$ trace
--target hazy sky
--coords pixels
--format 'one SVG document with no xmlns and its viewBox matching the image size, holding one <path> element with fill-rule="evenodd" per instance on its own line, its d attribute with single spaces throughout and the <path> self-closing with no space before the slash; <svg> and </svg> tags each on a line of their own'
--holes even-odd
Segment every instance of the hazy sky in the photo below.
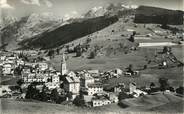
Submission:
<svg viewBox="0 0 184 114">
<path fill-rule="evenodd" d="M 37 13 L 38 12 L 52 12 L 55 14 L 61 16 L 74 14 L 72 15 L 78 15 L 82 14 L 87 11 L 93 7 L 104 6 L 110 3 L 114 3 L 123 2 L 127 4 L 144 5 L 154 6 L 159 7 L 171 9 L 180 10 L 184 10 L 184 0 L 0 0 L 0 8 L 4 10 L 7 10 L 15 15 L 19 17 L 25 16 L 25 15 L 33 12 Z"/>
</svg>

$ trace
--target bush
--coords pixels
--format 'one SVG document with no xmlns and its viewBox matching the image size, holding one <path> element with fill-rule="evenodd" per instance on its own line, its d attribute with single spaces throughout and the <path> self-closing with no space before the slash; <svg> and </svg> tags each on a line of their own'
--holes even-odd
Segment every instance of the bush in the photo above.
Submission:
<svg viewBox="0 0 184 114">
<path fill-rule="evenodd" d="M 184 95 L 184 87 L 180 86 L 180 87 L 176 89 L 176 93 Z"/>
<path fill-rule="evenodd" d="M 91 51 L 89 57 L 87 58 L 92 59 L 94 59 L 96 55 L 97 54 L 93 51 Z"/>
</svg>

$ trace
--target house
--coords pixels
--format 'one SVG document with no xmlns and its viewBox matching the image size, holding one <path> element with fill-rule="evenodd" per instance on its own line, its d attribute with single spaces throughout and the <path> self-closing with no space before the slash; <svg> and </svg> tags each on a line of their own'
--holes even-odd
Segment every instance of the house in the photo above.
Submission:
<svg viewBox="0 0 184 114">
<path fill-rule="evenodd" d="M 136 83 L 130 83 L 129 86 L 129 93 L 132 94 L 136 89 Z"/>
<path fill-rule="evenodd" d="M 103 98 L 99 99 L 94 98 L 96 99 L 92 99 L 92 107 L 97 107 L 106 105 L 111 104 L 111 101 L 107 99 Z"/>
<path fill-rule="evenodd" d="M 5 64 L 4 64 L 2 69 L 3 75 L 13 75 L 14 73 L 14 71 L 13 66 L 14 68 L 13 64 L 7 63 Z"/>
<path fill-rule="evenodd" d="M 93 95 L 98 93 L 102 93 L 103 92 L 103 88 L 101 84 L 89 84 L 86 90 L 87 94 L 89 95 Z"/>
<path fill-rule="evenodd" d="M 38 63 L 38 68 L 43 71 L 47 69 L 48 69 L 48 64 L 43 62 L 44 63 Z"/>
<path fill-rule="evenodd" d="M 68 92 L 72 92 L 74 94 L 79 94 L 80 88 L 80 81 L 78 77 L 74 76 L 75 77 L 66 76 L 64 82 L 63 81 L 64 86 L 64 90 Z"/>
<path fill-rule="evenodd" d="M 24 67 L 22 70 L 22 74 L 27 73 L 31 73 L 31 67 L 25 66 Z"/>
<path fill-rule="evenodd" d="M 125 84 L 124 83 L 120 83 L 114 87 L 113 90 L 114 93 L 120 93 L 121 92 L 124 87 L 125 89 Z"/>
<path fill-rule="evenodd" d="M 76 77 L 76 74 L 72 71 L 70 71 L 67 75 L 67 76 L 72 77 Z"/>
<path fill-rule="evenodd" d="M 59 83 L 60 81 L 60 77 L 57 75 L 53 75 L 52 78 L 52 83 Z"/>
<path fill-rule="evenodd" d="M 117 103 L 119 101 L 118 96 L 114 93 L 109 93 L 108 98 L 109 96 L 109 100 L 112 102 L 110 103 Z"/>
<path fill-rule="evenodd" d="M 98 70 L 88 70 L 87 72 L 93 77 L 95 82 L 99 82 L 100 80 L 100 71 Z"/>
<path fill-rule="evenodd" d="M 0 97 L 1 97 L 7 94 L 11 94 L 12 92 L 10 88 L 9 89 L 9 85 L 1 85 L 0 90 Z"/>
<path fill-rule="evenodd" d="M 99 70 L 89 70 L 87 71 L 90 75 L 91 74 L 92 77 L 96 77 L 100 74 Z"/>
<path fill-rule="evenodd" d="M 39 73 L 38 74 L 36 73 L 25 73 L 22 75 L 22 79 L 23 79 L 25 83 L 39 82 L 47 82 L 48 78 L 48 77 L 43 74 Z"/>
<path fill-rule="evenodd" d="M 4 61 L 6 58 L 6 56 L 0 56 L 0 60 Z"/>
<path fill-rule="evenodd" d="M 80 76 L 80 78 L 81 86 L 80 84 L 81 88 L 87 88 L 89 84 L 94 84 L 94 80 L 95 82 L 94 78 L 89 74 L 91 73 L 85 72 Z"/>
<path fill-rule="evenodd" d="M 61 87 L 60 86 L 60 83 L 56 83 L 48 82 L 44 84 L 46 85 L 45 86 L 50 90 L 57 88 Z"/>
<path fill-rule="evenodd" d="M 20 59 L 19 58 L 16 62 L 17 65 L 24 65 L 24 61 Z"/>
<path fill-rule="evenodd" d="M 139 89 L 138 89 L 134 90 L 135 91 L 131 94 L 135 97 L 138 97 L 142 95 L 146 95 L 147 93 Z"/>
<path fill-rule="evenodd" d="M 138 97 L 142 95 L 146 95 L 147 93 L 141 90 L 136 88 L 136 84 L 134 83 L 130 83 L 129 86 L 129 94 L 133 95 L 134 97 Z"/>
<path fill-rule="evenodd" d="M 121 69 L 117 68 L 114 70 L 115 74 L 120 75 L 124 74 L 123 73 L 123 71 Z"/>
</svg>

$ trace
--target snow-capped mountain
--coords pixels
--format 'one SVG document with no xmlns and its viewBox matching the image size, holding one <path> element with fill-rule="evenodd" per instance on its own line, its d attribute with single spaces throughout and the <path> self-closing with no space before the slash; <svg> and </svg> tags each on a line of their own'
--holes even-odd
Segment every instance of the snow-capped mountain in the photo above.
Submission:
<svg viewBox="0 0 184 114">
<path fill-rule="evenodd" d="M 20 41 L 25 39 L 28 38 L 32 37 L 39 34 L 56 26 L 61 23 L 62 23 L 62 19 L 60 18 L 59 18 L 51 13 L 44 13 L 38 14 L 34 13 L 29 16 L 28 17 L 26 23 L 20 28 L 19 28 L 17 36 L 17 40 Z"/>
<path fill-rule="evenodd" d="M 119 4 L 110 4 L 104 7 L 100 6 L 96 7 L 94 7 L 85 14 L 84 13 L 84 18 L 92 18 L 101 16 L 110 15 L 117 15 L 118 13 L 118 12 L 126 10 L 133 10 L 139 7 L 136 5 L 128 5 L 121 3 L 117 3 Z"/>
<path fill-rule="evenodd" d="M 7 16 L 2 16 L 2 18 L 0 20 L 0 24 L 2 27 L 2 28 L 9 25 L 10 24 L 15 23 L 18 19 L 15 17 L 11 15 L 5 15 Z"/>
<path fill-rule="evenodd" d="M 136 9 L 140 6 L 136 5 L 128 5 L 122 4 L 122 6 L 121 4 L 122 8 L 129 9 Z"/>
<path fill-rule="evenodd" d="M 88 11 L 84 16 L 86 18 L 97 17 L 105 15 L 105 14 L 107 11 L 107 9 L 101 6 L 97 7 L 95 7 Z"/>
<path fill-rule="evenodd" d="M 46 12 L 47 13 L 42 13 L 38 14 L 34 13 L 27 16 L 21 18 L 21 19 L 14 22 L 10 23 L 1 30 L 1 36 L 4 40 L 3 44 L 4 44 L 8 43 L 10 47 L 8 48 L 13 48 L 17 46 L 17 44 L 23 40 L 34 37 L 36 35 L 38 35 L 44 32 L 57 27 L 58 26 L 60 26 L 63 22 L 62 18 L 59 17 L 54 15 L 54 14 Z"/>
</svg>

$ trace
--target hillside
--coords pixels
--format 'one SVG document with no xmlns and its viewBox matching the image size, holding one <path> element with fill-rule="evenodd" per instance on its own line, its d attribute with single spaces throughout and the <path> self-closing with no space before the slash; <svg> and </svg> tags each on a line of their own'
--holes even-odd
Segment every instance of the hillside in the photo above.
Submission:
<svg viewBox="0 0 184 114">
<path fill-rule="evenodd" d="M 163 93 L 157 93 L 153 95 L 148 95 L 137 98 L 122 100 L 122 102 L 121 103 L 128 105 L 127 110 L 138 111 L 143 111 L 141 110 L 148 112 L 148 111 L 150 112 L 154 111 L 153 112 L 172 113 L 182 113 L 183 111 L 183 105 L 184 101 L 183 98 L 181 98 L 169 93 L 161 94 Z M 175 106 L 177 107 L 174 107 Z"/>
<path fill-rule="evenodd" d="M 92 33 L 100 30 L 118 21 L 118 18 L 115 16 L 111 17 L 107 17 L 104 16 L 100 17 L 85 20 L 80 22 L 76 22 L 69 24 L 67 24 L 58 28 L 55 30 L 50 32 L 46 32 L 33 38 L 28 40 L 24 40 L 24 41 L 19 44 L 21 44 L 25 46 L 37 48 L 47 49 L 50 48 L 54 48 L 77 39 Z"/>
<path fill-rule="evenodd" d="M 137 23 L 148 23 L 163 24 L 178 25 L 182 25 L 184 20 L 183 19 L 184 12 L 180 11 L 171 10 L 160 8 L 144 6 L 140 6 L 140 7 L 136 9 L 135 19 L 134 22 Z"/>
<path fill-rule="evenodd" d="M 11 24 L 1 30 L 2 38 L 0 41 L 4 47 L 7 44 L 6 49 L 10 50 L 19 48 L 23 46 L 23 48 L 27 48 L 27 47 L 35 49 L 35 48 L 44 49 L 55 48 L 72 41 L 89 35 L 95 32 L 100 31 L 118 21 L 119 20 L 123 19 L 124 22 L 121 22 L 122 25 L 126 24 L 125 28 L 123 25 L 121 28 L 113 28 L 119 30 L 122 34 L 116 34 L 116 36 L 120 36 L 124 33 L 126 37 L 132 33 L 128 32 L 128 34 L 126 29 L 134 29 L 142 34 L 145 34 L 140 31 L 147 31 L 144 33 L 148 34 L 150 30 L 142 30 L 146 29 L 141 26 L 137 26 L 137 24 L 142 24 L 151 23 L 161 24 L 165 23 L 174 24 L 177 26 L 167 28 L 173 30 L 178 30 L 178 25 L 176 24 L 181 24 L 182 24 L 183 20 L 183 13 L 180 11 L 169 10 L 165 9 L 145 6 L 136 7 L 134 6 L 128 6 L 121 4 L 111 4 L 106 7 L 101 6 L 92 8 L 91 10 L 87 11 L 82 18 L 74 18 L 68 19 L 66 23 L 62 23 L 61 19 L 51 13 L 33 14 L 22 18 L 22 19 Z M 180 25 L 180 30 L 184 26 Z M 146 25 L 148 26 L 152 29 L 150 25 Z M 159 29 L 161 28 L 159 27 L 154 26 Z M 134 22 L 131 22 L 133 18 Z M 113 33 L 114 35 L 117 31 Z M 179 18 L 172 18 L 177 17 Z M 135 15 L 135 20 L 134 18 Z"/>
<path fill-rule="evenodd" d="M 122 108 L 116 104 L 111 104 L 111 105 L 93 108 L 84 108 L 78 107 L 71 105 L 65 105 L 57 104 L 45 103 L 37 101 L 31 102 L 18 101 L 9 99 L 0 99 L 2 108 L 2 114 L 26 114 L 31 114 L 35 113 L 50 114 L 50 113 L 55 114 L 65 114 L 63 113 L 78 114 L 104 114 L 111 113 L 120 114 L 122 113 L 127 114 L 131 113 L 132 114 L 139 112 L 142 113 L 155 111 L 153 112 L 160 112 L 169 114 L 172 113 L 182 113 L 182 106 L 183 101 L 182 98 L 180 98 L 170 94 L 164 94 L 166 95 L 160 94 L 156 94 L 158 95 L 147 95 L 139 98 L 135 98 L 127 100 L 126 103 L 132 104 L 131 105 L 131 106 L 127 108 Z"/>
<path fill-rule="evenodd" d="M 2 108 L 1 112 L 3 113 L 1 114 L 67 114 L 65 113 L 74 114 L 98 114 L 117 113 L 117 114 L 122 112 L 129 113 L 123 110 L 123 109 L 119 107 L 115 104 L 113 104 L 113 106 L 102 107 L 92 108 L 87 108 L 77 107 L 73 105 L 65 105 L 49 103 L 39 102 L 40 101 L 30 102 L 19 101 L 8 99 L 0 99 L 1 104 Z M 117 110 L 112 110 L 112 108 L 114 108 Z"/>
</svg>

